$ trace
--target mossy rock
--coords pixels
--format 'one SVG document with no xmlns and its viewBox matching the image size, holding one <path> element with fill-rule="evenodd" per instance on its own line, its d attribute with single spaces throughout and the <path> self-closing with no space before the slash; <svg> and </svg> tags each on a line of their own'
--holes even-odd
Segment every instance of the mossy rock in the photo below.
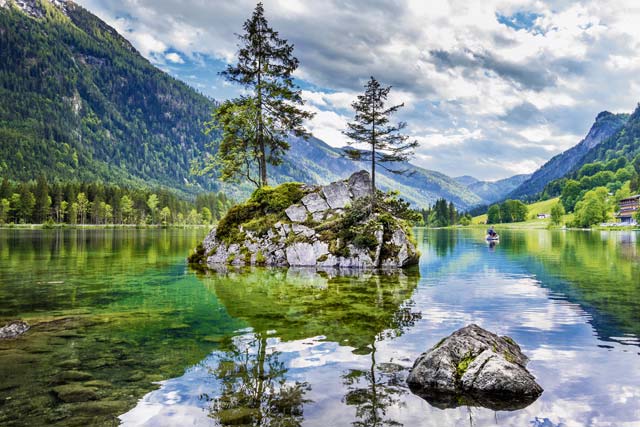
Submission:
<svg viewBox="0 0 640 427">
<path fill-rule="evenodd" d="M 239 230 L 239 225 L 248 225 L 248 229 L 263 235 L 269 228 L 279 220 L 285 219 L 285 209 L 294 204 L 299 203 L 307 192 L 302 187 L 301 183 L 286 183 L 275 187 L 262 187 L 254 191 L 250 199 L 229 209 L 225 217 L 220 220 L 217 227 L 216 234 L 218 239 L 228 244 L 243 242 L 246 234 Z"/>
<path fill-rule="evenodd" d="M 247 407 L 235 407 L 237 408 L 225 409 L 217 412 L 216 414 L 217 418 L 221 425 L 252 425 L 260 414 L 259 409 Z"/>
<path fill-rule="evenodd" d="M 65 385 L 61 385 L 53 388 L 53 391 L 57 398 L 66 403 L 83 402 L 94 400 L 98 398 L 94 388 L 76 384 L 67 384 Z"/>
<path fill-rule="evenodd" d="M 195 249 L 193 253 L 187 258 L 188 263 L 196 265 L 205 263 L 206 261 L 206 251 L 202 243 L 200 243 Z"/>
<path fill-rule="evenodd" d="M 68 359 L 58 363 L 57 366 L 61 368 L 74 368 L 79 367 L 81 363 L 80 360 L 76 359 Z"/>
<path fill-rule="evenodd" d="M 114 417 L 125 412 L 130 408 L 130 404 L 126 401 L 114 400 L 101 400 L 97 401 L 88 401 L 74 404 L 71 408 L 71 412 L 78 414 L 90 414 L 93 416 L 104 416 L 113 415 Z"/>
</svg>

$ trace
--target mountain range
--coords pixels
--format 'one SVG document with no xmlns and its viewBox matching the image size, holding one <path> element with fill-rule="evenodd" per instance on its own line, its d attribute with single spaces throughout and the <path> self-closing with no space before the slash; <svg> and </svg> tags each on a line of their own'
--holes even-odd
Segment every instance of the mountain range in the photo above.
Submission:
<svg viewBox="0 0 640 427">
<path fill-rule="evenodd" d="M 572 148 L 555 156 L 538 169 L 527 179 L 510 192 L 507 193 L 507 198 L 520 199 L 532 199 L 540 193 L 549 182 L 563 177 L 582 166 L 588 161 L 587 156 L 590 152 L 621 129 L 630 117 L 626 114 L 613 114 L 607 111 L 599 113 L 585 138 Z"/>
<path fill-rule="evenodd" d="M 154 66 L 114 29 L 85 9 L 69 0 L 0 0 L 0 172 L 0 176 L 16 180 L 31 180 L 42 173 L 50 179 L 110 182 L 130 186 L 167 187 L 189 198 L 202 191 L 223 190 L 238 200 L 249 195 L 252 188 L 247 184 L 222 183 L 215 177 L 198 177 L 190 173 L 191 162 L 203 156 L 206 144 L 214 135 L 204 135 L 202 126 L 218 103 Z M 542 191 L 545 185 L 579 167 L 599 145 L 616 134 L 628 120 L 628 116 L 603 112 L 598 117 L 587 137 L 575 147 L 555 157 L 532 175 L 519 175 L 493 182 L 480 181 L 468 176 L 455 178 L 408 163 L 400 166 L 411 171 L 409 175 L 397 175 L 382 171 L 378 179 L 381 188 L 397 190 L 416 207 L 426 207 L 442 197 L 452 202 L 461 210 L 510 198 L 531 198 Z M 339 179 L 368 166 L 347 160 L 340 149 L 312 137 L 306 140 L 293 138 L 283 165 L 271 169 L 270 183 L 293 181 L 324 184 Z"/>
</svg>

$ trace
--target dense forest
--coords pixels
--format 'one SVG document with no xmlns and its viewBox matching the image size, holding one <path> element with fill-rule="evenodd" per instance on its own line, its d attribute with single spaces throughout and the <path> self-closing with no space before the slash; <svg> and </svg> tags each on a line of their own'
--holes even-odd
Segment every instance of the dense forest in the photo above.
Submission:
<svg viewBox="0 0 640 427">
<path fill-rule="evenodd" d="M 163 189 L 153 190 L 106 185 L 100 182 L 87 183 L 65 182 L 57 182 L 49 183 L 42 174 L 36 181 L 20 182 L 12 182 L 5 178 L 0 185 L 0 224 L 41 223 L 52 225 L 57 223 L 76 224 L 114 224 L 185 225 L 210 224 L 223 216 L 233 203 L 222 192 L 201 194 L 197 196 L 193 202 L 182 199 L 169 190 Z"/>
<path fill-rule="evenodd" d="M 469 225 L 471 222 L 471 215 L 468 213 L 459 212 L 453 203 L 441 197 L 433 206 L 418 211 L 420 218 L 416 225 L 420 226 L 435 227 L 444 227 L 456 225 Z"/>
</svg>

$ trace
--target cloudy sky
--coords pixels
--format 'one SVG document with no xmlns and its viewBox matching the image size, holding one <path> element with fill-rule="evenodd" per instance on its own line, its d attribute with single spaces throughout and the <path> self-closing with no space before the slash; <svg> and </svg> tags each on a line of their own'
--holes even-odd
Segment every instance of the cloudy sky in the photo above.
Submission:
<svg viewBox="0 0 640 427">
<path fill-rule="evenodd" d="M 640 98 L 640 1 L 624 1 L 458 0 L 367 0 L 264 0 L 265 10 L 271 25 L 293 44 L 301 66 L 295 74 L 309 107 L 317 116 L 308 124 L 314 135 L 337 147 L 347 143 L 341 131 L 353 115 L 350 104 L 371 74 L 384 84 L 393 86 L 392 101 L 406 103 L 398 119 L 408 121 L 408 130 L 421 144 L 413 163 L 454 176 L 468 174 L 484 179 L 496 179 L 533 171 L 552 156 L 580 142 L 599 111 L 632 112 Z M 217 100 L 235 96 L 238 89 L 221 80 L 217 73 L 234 60 L 238 33 L 255 6 L 255 1 L 157 0 L 78 0 L 120 32 L 151 62 Z"/>
</svg>

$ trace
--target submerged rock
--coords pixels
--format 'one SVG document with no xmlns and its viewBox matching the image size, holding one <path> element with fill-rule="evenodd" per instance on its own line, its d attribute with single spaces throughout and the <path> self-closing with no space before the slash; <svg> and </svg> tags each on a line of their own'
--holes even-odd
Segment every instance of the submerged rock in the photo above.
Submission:
<svg viewBox="0 0 640 427">
<path fill-rule="evenodd" d="M 543 390 L 526 368 L 528 359 L 521 351 L 519 346 L 509 337 L 502 337 L 485 330 L 473 323 L 453 333 L 417 359 L 407 380 L 410 389 L 433 405 L 442 408 L 464 405 L 481 406 L 497 410 L 513 410 L 525 407 L 537 399 Z"/>
<path fill-rule="evenodd" d="M 265 187 L 257 190 L 247 202 L 233 207 L 189 258 L 190 263 L 204 265 L 217 270 L 231 266 L 255 265 L 329 268 L 386 269 L 401 268 L 416 264 L 420 256 L 412 239 L 409 223 L 393 215 L 398 211 L 380 206 L 374 213 L 370 212 L 368 200 L 372 186 L 369 172 L 361 171 L 354 174 L 348 179 L 321 186 L 287 183 L 274 188 Z"/>
<path fill-rule="evenodd" d="M 13 321 L 1 328 L 0 329 L 0 339 L 10 339 L 15 338 L 25 333 L 30 329 L 30 325 L 23 321 L 17 320 L 18 321 Z"/>
<path fill-rule="evenodd" d="M 76 384 L 68 384 L 66 385 L 61 385 L 53 388 L 54 394 L 62 401 L 66 403 L 84 402 L 97 399 L 97 395 L 94 388 Z"/>
</svg>

